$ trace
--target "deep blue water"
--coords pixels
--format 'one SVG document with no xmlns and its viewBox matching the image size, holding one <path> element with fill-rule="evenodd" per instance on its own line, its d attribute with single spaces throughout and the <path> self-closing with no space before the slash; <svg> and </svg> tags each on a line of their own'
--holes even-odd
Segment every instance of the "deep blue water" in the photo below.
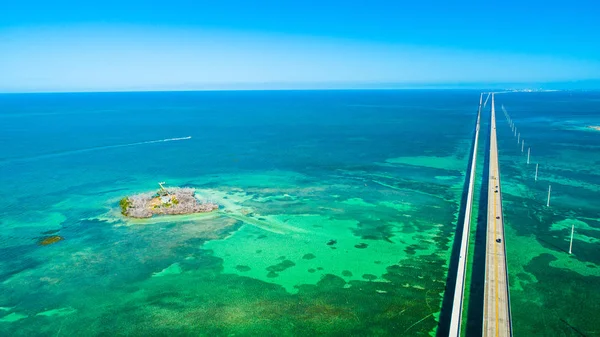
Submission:
<svg viewBox="0 0 600 337">
<path fill-rule="evenodd" d="M 0 95 L 0 185 L 5 192 L 0 209 L 0 335 L 56 334 L 85 335 L 117 334 L 266 335 L 275 330 L 280 335 L 350 334 L 367 335 L 428 335 L 436 330 L 479 95 L 478 91 L 430 90 L 422 91 L 315 91 L 21 94 Z M 498 136 L 507 234 L 506 239 L 516 335 L 576 335 L 574 328 L 592 336 L 599 328 L 593 313 L 600 279 L 600 203 L 599 194 L 600 133 L 586 127 L 600 124 L 600 97 L 599 93 L 555 92 L 497 94 Z M 127 195 L 155 189 L 159 181 L 198 188 L 224 204 L 224 213 L 207 220 L 175 220 L 133 226 L 118 215 L 118 200 Z M 540 164 L 540 180 L 536 182 L 502 115 L 501 104 L 511 114 L 532 152 L 532 162 Z M 570 222 L 579 226 L 572 256 L 565 255 L 564 244 Z M 544 208 L 548 183 L 553 185 L 552 208 Z M 41 240 L 57 234 L 64 240 L 51 245 L 39 245 Z M 337 238 L 337 250 L 325 244 Z"/>
</svg>

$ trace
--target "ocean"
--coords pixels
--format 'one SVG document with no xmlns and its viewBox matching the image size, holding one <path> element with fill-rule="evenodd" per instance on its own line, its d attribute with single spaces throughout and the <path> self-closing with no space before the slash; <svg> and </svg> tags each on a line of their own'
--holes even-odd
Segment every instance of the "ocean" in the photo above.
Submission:
<svg viewBox="0 0 600 337">
<path fill-rule="evenodd" d="M 584 92 L 513 93 L 496 95 L 498 123 L 498 143 L 503 192 L 503 203 L 506 226 L 506 244 L 510 283 L 512 311 L 515 335 L 560 336 L 592 336 L 600 334 L 600 322 L 597 318 L 600 299 L 600 197 L 600 132 L 589 127 L 600 125 L 600 92 Z M 512 118 L 525 145 L 520 146 L 502 114 L 502 105 Z M 572 255 L 568 253 L 572 225 L 574 229 Z M 547 208 L 549 184 L 551 188 L 550 205 Z M 535 167 L 538 163 L 538 179 L 535 181 Z M 530 149 L 530 163 L 527 164 L 527 150 Z"/>
<path fill-rule="evenodd" d="M 436 335 L 473 136 L 479 91 L 459 90 L 273 91 L 10 94 L 0 95 L 0 184 L 4 192 L 0 214 L 0 335 L 20 336 L 43 335 L 105 335 L 282 336 L 323 335 L 365 336 L 378 335 Z M 600 173 L 600 133 L 586 127 L 600 124 L 600 94 L 596 93 L 498 93 L 496 104 L 512 307 L 515 335 L 594 335 L 600 328 L 594 313 L 600 294 L 594 290 L 600 285 Z M 218 213 L 130 220 L 119 214 L 119 200 L 125 196 L 159 189 L 159 181 L 169 186 L 194 187 L 202 197 L 220 204 Z M 528 166 L 501 112 L 501 103 L 514 120 L 532 153 Z M 576 225 L 572 256 L 567 253 L 571 223 Z M 539 180 L 532 180 L 532 164 L 539 163 Z M 546 207 L 547 184 L 552 184 L 551 207 Z M 489 102 L 483 114 L 489 119 Z"/>
</svg>

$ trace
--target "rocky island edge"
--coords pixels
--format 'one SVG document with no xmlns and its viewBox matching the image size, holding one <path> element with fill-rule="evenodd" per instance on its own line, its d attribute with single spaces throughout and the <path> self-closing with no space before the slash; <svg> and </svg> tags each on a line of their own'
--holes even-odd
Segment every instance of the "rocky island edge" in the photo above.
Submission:
<svg viewBox="0 0 600 337">
<path fill-rule="evenodd" d="M 220 207 L 215 203 L 211 202 L 202 202 L 195 197 L 195 189 L 191 188 L 164 188 L 163 183 L 159 183 L 160 189 L 156 192 L 148 192 L 126 197 L 120 200 L 119 204 L 123 215 L 127 217 L 136 218 L 149 218 L 155 215 L 177 215 L 212 212 Z"/>
</svg>

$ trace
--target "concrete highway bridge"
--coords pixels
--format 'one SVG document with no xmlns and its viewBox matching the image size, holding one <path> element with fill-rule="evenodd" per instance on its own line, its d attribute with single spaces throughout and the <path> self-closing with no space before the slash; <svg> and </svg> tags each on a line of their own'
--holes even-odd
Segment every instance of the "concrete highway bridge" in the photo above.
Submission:
<svg viewBox="0 0 600 337">
<path fill-rule="evenodd" d="M 504 229 L 504 220 L 502 206 L 501 176 L 498 161 L 498 152 L 496 130 L 495 97 L 491 92 L 491 107 L 488 145 L 490 150 L 485 153 L 486 168 L 481 175 L 482 185 L 487 187 L 486 191 L 480 191 L 488 196 L 479 200 L 487 200 L 487 205 L 479 205 L 480 214 L 487 211 L 487 220 L 485 224 L 485 265 L 479 269 L 484 272 L 482 296 L 478 296 L 481 303 L 474 307 L 482 310 L 477 317 L 481 318 L 480 327 L 480 335 L 488 337 L 512 336 L 512 329 L 509 288 Z M 451 299 L 451 310 L 446 328 L 438 330 L 438 335 L 459 336 L 464 336 L 466 321 L 464 313 L 467 275 L 470 271 L 468 262 L 469 240 L 471 229 L 474 189 L 476 179 L 477 157 L 482 108 L 483 93 L 480 98 L 471 160 L 469 164 L 467 192 L 461 211 L 464 216 L 462 227 L 458 227 L 456 240 L 460 240 L 460 247 L 452 253 L 457 255 L 456 263 L 450 267 L 454 270 L 451 275 L 454 286 L 447 290 L 452 292 L 452 296 L 447 298 L 449 304 Z M 469 335 L 479 334 L 479 330 L 475 331 L 471 329 Z"/>
</svg>

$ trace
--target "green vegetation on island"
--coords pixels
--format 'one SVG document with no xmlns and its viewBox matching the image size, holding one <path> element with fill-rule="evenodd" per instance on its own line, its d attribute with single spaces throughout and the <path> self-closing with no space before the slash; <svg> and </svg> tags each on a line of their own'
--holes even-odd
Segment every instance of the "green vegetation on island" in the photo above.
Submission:
<svg viewBox="0 0 600 337">
<path fill-rule="evenodd" d="M 135 218 L 149 218 L 155 215 L 175 215 L 210 212 L 219 208 L 217 204 L 207 201 L 203 202 L 197 199 L 195 195 L 195 189 L 191 188 L 164 188 L 163 183 L 159 183 L 160 189 L 156 192 L 149 192 L 126 197 L 120 200 L 119 204 L 121 209 L 121 213 L 125 216 Z"/>
<path fill-rule="evenodd" d="M 121 199 L 119 203 L 121 209 L 121 213 L 124 215 L 126 215 L 128 209 L 132 204 L 128 197 L 124 197 L 126 198 Z"/>
</svg>

